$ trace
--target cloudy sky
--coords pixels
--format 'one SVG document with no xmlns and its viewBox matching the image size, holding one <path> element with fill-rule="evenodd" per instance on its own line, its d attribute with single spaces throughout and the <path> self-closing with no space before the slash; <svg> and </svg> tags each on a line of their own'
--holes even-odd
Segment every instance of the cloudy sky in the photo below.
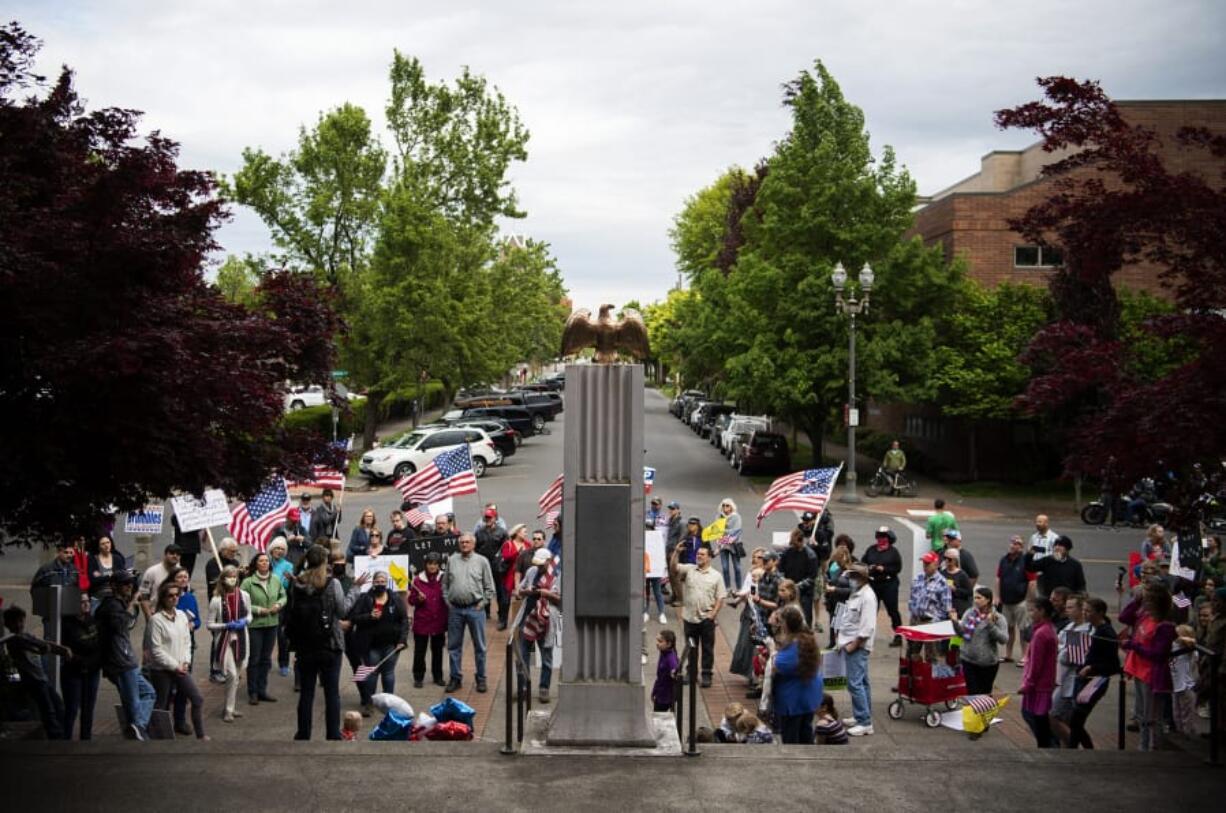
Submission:
<svg viewBox="0 0 1226 813">
<path fill-rule="evenodd" d="M 577 305 L 659 299 L 676 280 L 666 229 L 686 198 L 733 164 L 753 165 L 787 129 L 778 86 L 821 58 L 852 101 L 864 110 L 875 149 L 890 143 L 928 194 L 978 170 L 979 156 L 992 149 L 1021 147 L 1031 139 L 1020 133 L 998 133 L 991 124 L 991 111 L 1036 97 L 1033 77 L 1052 73 L 1099 79 L 1114 98 L 1226 98 L 1226 64 L 1221 50 L 1226 4 L 1217 0 L 1061 0 L 878 0 L 874 2 L 685 0 L 422 2 L 411 0 L 214 0 L 16 1 L 6 13 L 45 41 L 39 68 L 50 74 L 63 62 L 77 70 L 79 89 L 92 106 L 116 105 L 144 110 L 146 125 L 182 142 L 183 166 L 234 172 L 243 146 L 258 146 L 275 154 L 294 146 L 298 127 L 344 101 L 364 106 L 381 130 L 392 49 L 420 57 L 431 80 L 451 79 L 463 64 L 488 77 L 517 108 L 531 133 L 529 162 L 514 167 L 513 180 L 529 217 L 508 227 L 551 244 Z M 219 238 L 227 252 L 268 250 L 269 234 L 253 214 L 238 208 Z"/>
</svg>

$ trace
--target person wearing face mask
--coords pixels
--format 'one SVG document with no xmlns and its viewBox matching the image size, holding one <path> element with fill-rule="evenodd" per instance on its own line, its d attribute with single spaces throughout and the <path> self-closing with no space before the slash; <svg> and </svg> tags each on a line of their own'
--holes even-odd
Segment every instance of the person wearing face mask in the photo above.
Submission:
<svg viewBox="0 0 1226 813">
<path fill-rule="evenodd" d="M 240 588 L 238 567 L 228 565 L 222 569 L 215 593 L 210 601 L 208 628 L 214 634 L 210 661 L 212 670 L 222 675 L 225 683 L 225 706 L 222 718 L 224 722 L 232 722 L 243 715 L 235 707 L 239 675 L 247 666 L 249 642 L 247 628 L 252 619 L 250 595 Z"/>
<path fill-rule="evenodd" d="M 1006 618 L 992 607 L 994 595 L 988 587 L 978 587 L 974 589 L 973 604 L 955 624 L 955 628 L 963 640 L 960 655 L 965 678 L 967 695 L 991 694 L 999 667 L 998 652 L 1000 646 L 1008 641 L 1008 631 Z"/>
<path fill-rule="evenodd" d="M 359 598 L 348 617 L 354 626 L 355 647 L 365 665 L 378 668 L 366 680 L 358 684 L 363 716 L 371 716 L 371 698 L 380 679 L 384 693 L 393 694 L 395 690 L 395 669 L 400 651 L 407 647 L 409 621 L 403 598 L 391 590 L 387 572 L 379 571 L 372 576 L 370 589 Z"/>
<path fill-rule="evenodd" d="M 852 564 L 846 572 L 851 592 L 845 604 L 837 632 L 836 647 L 844 653 L 849 691 L 852 701 L 853 717 L 843 723 L 850 726 L 847 733 L 852 736 L 872 735 L 871 696 L 868 672 L 868 658 L 872 650 L 876 632 L 876 621 L 878 614 L 878 602 L 875 591 L 870 588 L 870 571 L 862 564 Z"/>
<path fill-rule="evenodd" d="M 268 692 L 267 684 L 273 649 L 276 644 L 281 612 L 286 602 L 286 592 L 280 577 L 273 572 L 269 554 L 261 552 L 256 554 L 251 564 L 247 578 L 241 584 L 242 590 L 249 596 L 253 619 L 248 628 L 250 655 L 247 673 L 247 687 L 250 706 L 262 702 L 277 702 Z"/>
<path fill-rule="evenodd" d="M 1039 597 L 1048 597 L 1055 588 L 1063 586 L 1073 593 L 1084 593 L 1086 589 L 1086 581 L 1081 563 L 1070 555 L 1073 544 L 1069 537 L 1062 535 L 1056 539 L 1050 556 L 1039 557 L 1033 549 L 1026 554 L 1025 567 L 1027 571 L 1038 574 L 1037 589 Z"/>
<path fill-rule="evenodd" d="M 875 535 L 875 546 L 866 550 L 860 562 L 868 569 L 870 585 L 876 596 L 879 607 L 884 607 L 889 617 L 892 629 L 896 630 L 902 623 L 898 607 L 899 583 L 899 575 L 902 569 L 902 558 L 896 547 L 896 534 L 887 526 L 880 526 Z M 901 637 L 895 633 L 890 644 L 891 648 L 901 646 Z"/>
</svg>

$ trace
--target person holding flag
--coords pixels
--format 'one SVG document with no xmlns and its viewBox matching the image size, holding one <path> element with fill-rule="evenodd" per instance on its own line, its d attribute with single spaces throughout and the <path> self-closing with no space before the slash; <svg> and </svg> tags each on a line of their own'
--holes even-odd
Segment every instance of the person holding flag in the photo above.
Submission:
<svg viewBox="0 0 1226 813">
<path fill-rule="evenodd" d="M 719 552 L 726 591 L 738 589 L 742 581 L 740 560 L 744 555 L 744 548 L 741 541 L 742 521 L 734 501 L 730 498 L 724 498 L 719 507 L 720 516 L 707 528 L 712 530 L 712 538 L 713 548 Z M 704 539 L 708 538 L 707 531 L 704 531 Z"/>
</svg>

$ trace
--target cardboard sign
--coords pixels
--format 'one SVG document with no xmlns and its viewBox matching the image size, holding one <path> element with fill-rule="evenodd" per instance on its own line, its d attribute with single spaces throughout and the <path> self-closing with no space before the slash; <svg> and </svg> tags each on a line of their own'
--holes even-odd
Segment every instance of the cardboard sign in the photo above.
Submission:
<svg viewBox="0 0 1226 813">
<path fill-rule="evenodd" d="M 790 537 L 791 531 L 776 531 L 772 533 L 772 548 L 776 551 L 782 551 L 787 549 L 790 545 Z"/>
<path fill-rule="evenodd" d="M 667 574 L 664 537 L 660 530 L 652 530 L 645 531 L 644 565 L 645 577 L 650 578 L 666 578 Z"/>
<path fill-rule="evenodd" d="M 164 505 L 151 505 L 143 507 L 140 511 L 128 512 L 125 519 L 124 532 L 129 534 L 154 536 L 161 534 L 164 516 Z"/>
<path fill-rule="evenodd" d="M 178 519 L 180 531 L 185 532 L 220 526 L 228 526 L 231 517 L 226 496 L 220 489 L 208 489 L 205 493 L 203 502 L 192 495 L 187 495 L 171 498 L 171 504 Z"/>
<path fill-rule="evenodd" d="M 409 557 L 405 555 L 384 555 L 375 557 L 367 556 L 357 556 L 354 560 L 354 573 L 355 579 L 363 573 L 367 573 L 373 578 L 374 574 L 382 572 L 387 574 L 389 578 L 389 584 L 397 591 L 401 592 L 406 591 L 409 583 Z M 359 588 L 363 592 L 369 591 L 371 584 L 369 580 Z"/>
</svg>

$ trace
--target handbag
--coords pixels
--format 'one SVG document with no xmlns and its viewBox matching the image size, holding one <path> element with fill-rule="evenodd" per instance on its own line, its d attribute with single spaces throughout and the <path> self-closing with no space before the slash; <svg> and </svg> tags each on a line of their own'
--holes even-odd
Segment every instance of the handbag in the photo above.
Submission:
<svg viewBox="0 0 1226 813">
<path fill-rule="evenodd" d="M 738 558 L 744 558 L 747 554 L 743 543 L 739 539 L 733 543 L 733 549 L 734 555 Z"/>
</svg>

